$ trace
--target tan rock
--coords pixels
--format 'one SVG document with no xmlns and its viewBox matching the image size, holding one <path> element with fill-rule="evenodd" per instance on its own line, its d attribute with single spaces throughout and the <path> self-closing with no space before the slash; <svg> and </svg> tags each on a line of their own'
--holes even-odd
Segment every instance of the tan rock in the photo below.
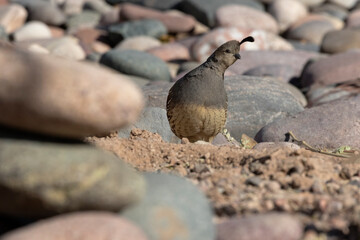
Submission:
<svg viewBox="0 0 360 240">
<path fill-rule="evenodd" d="M 17 29 L 21 27 L 25 22 L 28 15 L 28 14 L 25 8 L 20 5 L 16 4 L 11 4 L 9 5 L 5 5 L 0 7 L 0 25 L 4 26 L 7 33 L 12 33 Z"/>
<path fill-rule="evenodd" d="M 141 94 L 137 87 L 127 79 L 118 75 L 112 71 L 90 63 L 83 63 L 32 54 L 0 48 L 0 69 L 2 73 L 0 77 L 0 107 L 2 111 L 0 118 L 0 123 L 11 126 L 32 131 L 51 135 L 75 138 L 82 138 L 89 135 L 106 134 L 134 121 L 142 109 L 143 101 Z"/>
<path fill-rule="evenodd" d="M 190 60 L 190 56 L 189 49 L 187 48 L 183 45 L 179 43 L 168 43 L 170 44 L 165 44 L 158 47 L 152 48 L 147 50 L 147 52 L 154 55 L 158 57 L 164 61 L 179 60 Z"/>
</svg>

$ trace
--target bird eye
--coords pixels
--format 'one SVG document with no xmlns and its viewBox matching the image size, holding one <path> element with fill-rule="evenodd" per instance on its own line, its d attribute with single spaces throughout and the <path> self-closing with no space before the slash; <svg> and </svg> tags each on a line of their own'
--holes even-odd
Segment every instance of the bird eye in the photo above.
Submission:
<svg viewBox="0 0 360 240">
<path fill-rule="evenodd" d="M 228 49 L 227 48 L 225 52 L 227 53 L 229 53 L 232 52 Z"/>
</svg>

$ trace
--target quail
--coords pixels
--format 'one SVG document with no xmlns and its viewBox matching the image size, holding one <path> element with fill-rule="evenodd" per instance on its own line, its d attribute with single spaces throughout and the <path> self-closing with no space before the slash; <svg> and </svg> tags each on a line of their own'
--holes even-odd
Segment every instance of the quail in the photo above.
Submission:
<svg viewBox="0 0 360 240">
<path fill-rule="evenodd" d="M 241 41 L 231 40 L 218 47 L 208 59 L 198 67 L 188 73 L 174 84 L 169 91 L 166 106 L 168 120 L 171 128 L 175 135 L 181 139 L 186 138 L 191 142 L 195 142 L 200 140 L 204 141 L 211 142 L 214 138 L 223 128 L 225 124 L 227 116 L 227 96 L 224 85 L 224 73 L 227 68 L 233 64 L 236 60 L 240 58 L 239 52 L 241 44 L 245 42 L 254 42 L 254 38 L 250 36 Z"/>
</svg>

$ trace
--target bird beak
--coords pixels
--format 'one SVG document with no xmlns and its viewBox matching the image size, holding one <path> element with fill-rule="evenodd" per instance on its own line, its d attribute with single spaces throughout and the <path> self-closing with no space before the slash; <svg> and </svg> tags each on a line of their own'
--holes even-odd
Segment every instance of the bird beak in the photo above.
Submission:
<svg viewBox="0 0 360 240">
<path fill-rule="evenodd" d="M 239 53 L 235 53 L 237 54 L 234 54 L 234 57 L 237 59 L 241 59 L 241 57 Z"/>
</svg>

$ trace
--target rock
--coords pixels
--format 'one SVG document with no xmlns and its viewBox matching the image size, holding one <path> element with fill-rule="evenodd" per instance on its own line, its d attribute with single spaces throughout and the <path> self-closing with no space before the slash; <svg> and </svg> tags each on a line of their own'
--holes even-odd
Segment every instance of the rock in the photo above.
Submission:
<svg viewBox="0 0 360 240">
<path fill-rule="evenodd" d="M 285 135 L 291 130 L 297 138 L 305 141 L 312 146 L 318 148 L 334 149 L 343 146 L 352 146 L 358 148 L 360 147 L 360 128 L 358 122 L 360 111 L 360 95 L 346 100 L 342 100 L 307 109 L 293 117 L 288 117 L 275 121 L 261 129 L 257 134 L 255 138 L 258 142 L 275 141 L 288 141 L 288 137 Z"/>
<path fill-rule="evenodd" d="M 236 62 L 231 66 L 229 67 L 228 71 L 231 71 L 237 75 L 247 74 L 255 72 L 254 76 L 258 75 L 263 76 L 268 75 L 280 79 L 285 82 L 296 82 L 300 76 L 306 63 L 311 60 L 319 58 L 320 54 L 308 52 L 296 50 L 297 51 L 241 51 L 240 54 L 242 59 Z"/>
<path fill-rule="evenodd" d="M 45 48 L 37 44 L 33 44 L 29 46 L 27 50 L 33 53 L 42 54 L 50 54 L 49 50 L 48 50 Z"/>
<path fill-rule="evenodd" d="M 324 2 L 326 1 L 324 0 L 296 0 L 298 1 L 309 7 L 314 7 L 320 5 Z"/>
<path fill-rule="evenodd" d="M 319 105 L 337 100 L 347 98 L 353 95 L 354 95 L 354 93 L 345 89 L 339 88 L 334 85 L 329 85 L 327 86 L 323 86 L 310 88 L 306 95 L 309 101 L 308 107 L 309 106 L 310 107 Z"/>
<path fill-rule="evenodd" d="M 332 3 L 337 4 L 345 8 L 350 9 L 355 6 L 355 4 L 359 1 L 355 0 L 328 0 Z"/>
<path fill-rule="evenodd" d="M 300 2 L 296 0 L 274 0 L 269 6 L 269 12 L 277 21 L 279 26 L 280 32 L 284 32 L 286 30 L 294 23 L 304 17 L 308 14 L 308 11 L 306 7 Z"/>
<path fill-rule="evenodd" d="M 173 133 L 170 128 L 165 109 L 163 109 L 156 107 L 147 107 L 142 114 L 138 121 L 129 127 L 119 130 L 118 134 L 120 138 L 128 138 L 132 129 L 137 128 L 151 132 L 159 134 L 165 142 L 175 143 L 179 143 L 180 139 L 177 138 Z"/>
<path fill-rule="evenodd" d="M 26 20 L 28 15 L 26 9 L 20 5 L 16 4 L 12 4 L 8 5 L 0 6 L 0 25 L 4 27 L 6 31 L 6 33 L 12 33 L 19 28 L 24 24 Z"/>
<path fill-rule="evenodd" d="M 228 27 L 233 26 L 245 29 L 259 29 L 277 34 L 279 32 L 279 28 L 277 23 L 273 17 L 269 14 L 263 11 L 255 9 L 251 7 L 240 5 L 231 4 L 223 6 L 216 10 L 216 22 L 218 26 L 224 27 Z"/>
<path fill-rule="evenodd" d="M 161 46 L 161 42 L 157 39 L 152 37 L 146 36 L 134 36 L 136 37 L 132 37 L 125 39 L 118 44 L 115 48 L 118 49 L 131 49 L 133 50 L 144 51 L 148 49 Z"/>
<path fill-rule="evenodd" d="M 348 15 L 347 20 L 347 27 L 352 28 L 360 27 L 360 9 L 358 9 L 353 11 Z"/>
<path fill-rule="evenodd" d="M 356 30 L 348 29 L 345 29 L 341 30 L 331 31 L 327 33 L 326 33 L 322 41 L 321 47 L 321 51 L 327 53 L 332 53 L 330 54 L 344 52 L 351 49 L 355 49 L 360 48 L 360 31 Z"/>
<path fill-rule="evenodd" d="M 150 1 L 146 0 L 105 0 L 109 3 L 112 4 L 116 4 L 128 2 L 138 4 L 147 7 L 162 10 L 167 10 L 172 8 L 182 0 L 154 0 Z"/>
<path fill-rule="evenodd" d="M 74 33 L 75 32 L 79 29 L 86 28 L 91 28 L 97 26 L 100 21 L 101 15 L 98 13 L 94 11 L 88 10 L 86 10 L 78 14 L 72 16 L 67 19 L 66 23 L 67 27 L 67 31 L 70 33 Z"/>
<path fill-rule="evenodd" d="M 84 50 L 87 55 L 95 51 L 95 43 L 104 33 L 104 31 L 98 29 L 92 28 L 81 28 L 83 29 L 78 29 L 74 34 L 74 36 L 78 39 L 81 46 Z M 103 46 L 98 47 L 100 48 L 105 47 L 104 52 L 110 51 L 110 47 L 104 43 L 103 42 Z"/>
<path fill-rule="evenodd" d="M 320 45 L 318 44 L 308 42 L 304 42 L 300 40 L 288 40 L 289 43 L 293 46 L 295 50 L 299 50 L 313 52 L 320 52 Z"/>
<path fill-rule="evenodd" d="M 84 6 L 85 0 L 59 0 L 64 2 L 62 4 L 61 6 L 63 11 L 67 16 L 71 16 L 81 14 L 82 11 Z"/>
<path fill-rule="evenodd" d="M 176 8 L 186 13 L 195 17 L 198 21 L 212 28 L 215 24 L 215 13 L 220 7 L 231 4 L 238 4 L 247 6 L 252 7 L 259 10 L 263 10 L 264 8 L 262 4 L 256 1 L 248 0 L 224 0 L 220 1 L 216 0 L 183 0 L 177 4 Z"/>
<path fill-rule="evenodd" d="M 51 38 L 52 34 L 50 30 L 47 25 L 41 22 L 37 21 L 32 21 L 27 23 L 13 34 L 13 37 L 15 41 L 20 41 L 36 39 L 42 39 Z"/>
<path fill-rule="evenodd" d="M 215 239 L 215 230 L 212 221 L 212 213 L 209 202 L 200 190 L 191 183 L 186 180 L 179 177 L 169 175 L 152 173 L 145 173 L 144 176 L 147 183 L 147 189 L 145 197 L 140 203 L 124 210 L 121 214 L 124 217 L 135 223 L 143 229 L 149 240 L 164 239 L 175 239 L 204 240 Z"/>
<path fill-rule="evenodd" d="M 1 24 L 0 26 L 0 41 L 7 41 L 9 40 L 8 33 L 7 35 L 6 30 Z"/>
<path fill-rule="evenodd" d="M 0 170 L 0 181 L 2 201 L 0 208 L 0 213 L 16 217 L 22 217 L 35 218 L 52 216 L 59 213 L 83 210 L 97 210 L 118 211 L 123 208 L 138 201 L 143 197 L 145 186 L 143 178 L 119 159 L 112 154 L 97 149 L 91 145 L 83 144 L 23 140 L 2 138 L 0 145 L 0 160 L 2 168 Z"/>
<path fill-rule="evenodd" d="M 48 26 L 52 34 L 52 37 L 55 38 L 63 37 L 65 35 L 65 31 L 61 28 L 60 27 Z"/>
<path fill-rule="evenodd" d="M 49 1 L 35 0 L 30 0 L 32 1 L 27 1 L 21 2 L 27 9 L 29 13 L 29 20 L 38 21 L 42 22 L 46 24 L 57 26 L 59 26 L 65 23 L 66 18 L 64 14 L 57 6 L 58 5 L 53 4 Z"/>
<path fill-rule="evenodd" d="M 237 240 L 248 239 L 257 240 L 264 239 L 264 235 L 269 240 L 276 240 L 280 239 L 293 240 L 297 240 L 301 238 L 303 234 L 303 227 L 300 221 L 296 218 L 288 214 L 274 213 L 269 213 L 267 214 L 261 214 L 244 217 L 233 218 L 218 225 L 217 229 L 218 231 L 218 240 Z"/>
<path fill-rule="evenodd" d="M 86 9 L 92 10 L 97 12 L 103 15 L 111 11 L 112 11 L 112 7 L 105 1 L 93 0 L 85 0 L 83 8 Z"/>
<path fill-rule="evenodd" d="M 110 11 L 103 14 L 100 22 L 101 25 L 108 26 L 114 24 L 119 24 L 117 23 L 121 22 L 120 15 L 120 11 L 121 9 L 119 5 L 112 7 Z"/>
<path fill-rule="evenodd" d="M 255 42 L 251 43 L 245 43 L 242 45 L 242 49 L 247 50 L 291 50 L 294 48 L 286 40 L 274 34 L 260 30 L 243 30 L 242 28 L 232 27 L 228 27 L 226 28 L 217 28 L 208 33 L 203 36 L 193 45 L 192 50 L 192 54 L 195 59 L 200 62 L 204 61 L 212 54 L 215 49 L 225 42 L 231 40 L 236 40 L 240 41 L 244 38 L 250 35 L 254 37 Z"/>
<path fill-rule="evenodd" d="M 111 25 L 108 30 L 109 30 L 109 36 L 114 45 L 118 43 L 124 39 L 131 37 L 144 35 L 152 37 L 157 38 L 167 33 L 167 30 L 163 23 L 157 20 L 148 19 L 144 20 L 137 20 Z"/>
<path fill-rule="evenodd" d="M 330 3 L 325 3 L 325 4 L 318 6 L 312 9 L 312 13 L 323 14 L 328 14 L 341 20 L 345 20 L 346 19 L 348 15 L 348 11 L 344 8 L 336 4 Z"/>
<path fill-rule="evenodd" d="M 287 142 L 261 142 L 257 144 L 256 144 L 254 148 L 252 149 L 258 150 L 260 151 L 273 149 L 286 148 L 293 150 L 297 150 L 301 148 L 296 144 Z"/>
<path fill-rule="evenodd" d="M 195 20 L 192 16 L 184 14 L 180 15 L 175 15 L 148 8 L 146 8 L 128 3 L 124 3 L 126 4 L 121 5 L 120 18 L 126 20 L 130 20 L 151 19 L 155 19 L 161 21 L 166 27 L 168 32 L 175 33 L 189 32 L 194 28 L 195 24 Z"/>
<path fill-rule="evenodd" d="M 143 78 L 131 75 L 123 75 L 126 77 L 136 84 L 137 86 L 142 87 L 150 83 L 151 81 L 148 79 Z"/>
<path fill-rule="evenodd" d="M 306 41 L 317 44 L 321 44 L 324 35 L 328 32 L 336 29 L 336 27 L 332 21 L 329 16 L 319 15 L 309 15 L 301 19 L 291 26 L 286 35 L 287 38 L 298 40 Z"/>
<path fill-rule="evenodd" d="M 57 136 L 76 138 L 82 138 L 89 135 L 106 134 L 113 130 L 118 129 L 134 121 L 141 112 L 143 101 L 141 94 L 137 88 L 124 77 L 120 77 L 113 72 L 95 65 L 87 63 L 82 63 L 45 56 L 36 55 L 0 48 L 0 62 L 2 67 L 0 81 L 1 88 L 0 93 L 0 107 L 2 111 L 0 122 L 7 125 L 36 132 Z M 7 65 L 8 61 L 12 62 L 11 68 Z"/>
<path fill-rule="evenodd" d="M 17 229 L 1 237 L 2 240 L 19 240 L 42 239 L 46 239 L 59 240 L 63 239 L 72 240 L 85 239 L 89 240 L 112 239 L 125 240 L 129 239 L 138 240 L 145 240 L 147 239 L 142 230 L 127 220 L 120 217 L 112 213 L 104 212 L 86 212 L 67 214 L 62 215 L 34 223 L 22 228 Z"/>
<path fill-rule="evenodd" d="M 360 75 L 360 70 L 357 66 L 359 65 L 360 59 L 360 51 L 348 51 L 350 52 L 341 53 L 337 54 L 324 58 L 318 60 L 307 66 L 304 70 L 303 74 L 301 78 L 301 83 L 303 87 L 308 87 L 311 85 L 321 85 L 321 86 L 334 84 L 357 79 Z"/>
<path fill-rule="evenodd" d="M 182 60 L 190 60 L 190 53 L 188 48 L 187 48 L 183 45 L 179 43 L 173 42 L 175 43 L 170 43 L 162 45 L 158 47 L 152 48 L 147 50 L 147 52 L 163 60 L 163 61 Z"/>
<path fill-rule="evenodd" d="M 160 59 L 148 53 L 134 50 L 110 50 L 101 57 L 100 63 L 112 68 L 118 71 L 126 74 L 133 75 L 149 79 L 154 81 L 159 80 L 171 81 L 170 73 L 168 68 L 166 64 Z"/>
<path fill-rule="evenodd" d="M 39 46 L 43 47 L 49 51 L 52 55 L 63 58 L 71 60 L 81 60 L 85 59 L 86 55 L 84 51 L 80 45 L 78 39 L 77 39 L 73 37 L 64 37 L 62 38 L 55 38 L 43 40 L 31 40 L 23 42 L 19 42 L 18 41 L 17 46 L 27 48 L 34 44 L 41 45 Z"/>
</svg>

